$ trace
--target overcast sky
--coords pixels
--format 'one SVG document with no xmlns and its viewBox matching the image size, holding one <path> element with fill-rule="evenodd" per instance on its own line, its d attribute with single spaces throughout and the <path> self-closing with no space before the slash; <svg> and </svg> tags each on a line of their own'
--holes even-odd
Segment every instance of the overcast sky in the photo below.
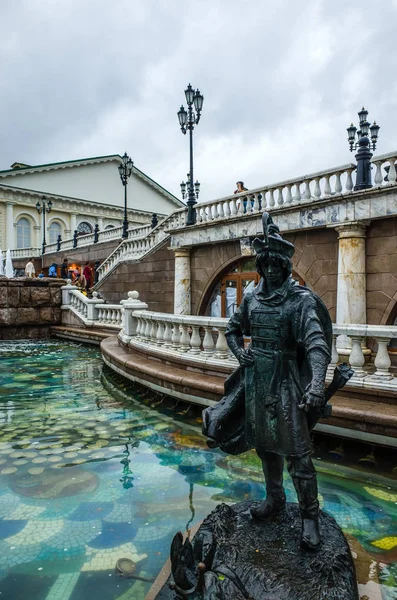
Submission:
<svg viewBox="0 0 397 600">
<path fill-rule="evenodd" d="M 397 1 L 299 0 L 116 0 L 0 0 L 1 127 L 0 169 L 8 168 L 14 160 L 34 164 L 129 152 L 137 167 L 175 194 L 180 195 L 179 184 L 189 170 L 188 137 L 181 134 L 176 114 L 184 99 L 184 90 L 189 81 L 205 95 L 202 118 L 194 133 L 195 155 L 195 175 L 202 184 L 202 201 L 233 193 L 237 179 L 251 188 L 353 161 L 347 145 L 346 129 L 364 103 L 371 121 L 375 119 L 381 126 L 377 154 L 397 150 Z"/>
</svg>

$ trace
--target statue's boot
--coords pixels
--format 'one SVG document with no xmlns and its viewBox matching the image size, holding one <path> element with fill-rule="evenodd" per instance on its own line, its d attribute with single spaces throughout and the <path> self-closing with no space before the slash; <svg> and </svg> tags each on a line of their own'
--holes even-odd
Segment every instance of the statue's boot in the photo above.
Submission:
<svg viewBox="0 0 397 600">
<path fill-rule="evenodd" d="M 315 476 L 307 479 L 303 478 L 294 477 L 293 480 L 298 497 L 302 521 L 301 548 L 308 550 L 317 550 L 321 544 L 321 540 L 318 523 L 319 505 L 317 497 L 318 493 L 317 482 L 317 477 Z"/>
<path fill-rule="evenodd" d="M 284 461 L 281 456 L 274 454 L 267 454 L 266 458 L 261 455 L 263 471 L 265 476 L 266 486 L 266 497 L 265 501 L 261 503 L 259 507 L 250 509 L 251 514 L 254 519 L 261 521 L 265 520 L 271 516 L 284 510 L 286 502 L 286 498 L 283 486 L 283 469 Z"/>
</svg>

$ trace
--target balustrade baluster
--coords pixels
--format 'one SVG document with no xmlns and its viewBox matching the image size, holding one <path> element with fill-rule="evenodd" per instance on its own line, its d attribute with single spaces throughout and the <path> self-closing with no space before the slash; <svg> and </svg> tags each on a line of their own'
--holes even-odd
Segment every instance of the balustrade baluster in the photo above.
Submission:
<svg viewBox="0 0 397 600">
<path fill-rule="evenodd" d="M 362 336 L 357 336 L 351 335 L 352 347 L 350 355 L 349 360 L 351 366 L 354 371 L 354 377 L 361 378 L 366 376 L 366 372 L 364 371 L 363 366 L 365 362 L 365 358 L 363 352 L 361 344 L 362 342 Z"/>
<path fill-rule="evenodd" d="M 234 197 L 231 201 L 231 216 L 234 217 L 236 216 L 238 211 L 237 210 L 236 200 Z"/>
<path fill-rule="evenodd" d="M 286 197 L 284 203 L 287 205 L 291 204 L 293 200 L 291 189 L 293 185 L 289 184 L 285 187 L 287 187 Z"/>
<path fill-rule="evenodd" d="M 165 324 L 164 337 L 164 347 L 169 348 L 172 346 L 172 325 L 168 320 Z"/>
<path fill-rule="evenodd" d="M 219 219 L 223 219 L 224 215 L 223 204 L 222 202 L 217 204 L 217 218 Z"/>
<path fill-rule="evenodd" d="M 149 318 L 145 319 L 146 323 L 145 322 L 144 336 L 144 340 L 142 340 L 146 343 L 149 343 L 150 341 L 150 337 L 152 325 L 151 320 Z"/>
<path fill-rule="evenodd" d="M 239 197 L 236 202 L 237 206 L 237 216 L 242 216 L 244 213 L 244 207 L 243 198 L 241 197 Z"/>
<path fill-rule="evenodd" d="M 342 191 L 341 172 L 339 172 L 335 174 L 336 179 L 335 184 L 335 194 L 339 195 L 343 192 Z"/>
<path fill-rule="evenodd" d="M 230 201 L 226 201 L 224 207 L 224 214 L 225 218 L 229 218 L 231 214 L 230 205 Z"/>
<path fill-rule="evenodd" d="M 150 336 L 149 341 L 152 344 L 156 344 L 157 340 L 157 336 L 158 322 L 153 318 L 151 322 Z"/>
<path fill-rule="evenodd" d="M 214 341 L 212 333 L 212 327 L 205 326 L 204 329 L 205 333 L 203 341 L 203 350 L 202 354 L 205 356 L 212 356 L 214 348 Z"/>
<path fill-rule="evenodd" d="M 273 208 L 275 206 L 274 191 L 275 190 L 271 189 L 269 191 L 269 195 L 268 206 L 269 208 Z"/>
<path fill-rule="evenodd" d="M 389 169 L 388 176 L 388 180 L 390 184 L 395 184 L 396 182 L 396 174 L 395 163 L 395 159 L 389 159 L 390 168 Z"/>
<path fill-rule="evenodd" d="M 185 323 L 182 323 L 181 326 L 182 331 L 180 341 L 180 351 L 184 353 L 189 351 L 190 347 L 190 341 L 189 330 L 188 332 L 189 325 Z"/>
<path fill-rule="evenodd" d="M 320 179 L 322 178 L 316 177 L 315 180 L 314 197 L 317 199 L 321 198 L 321 194 Z"/>
<path fill-rule="evenodd" d="M 180 324 L 178 323 L 173 323 L 172 336 L 172 349 L 175 350 L 179 350 L 180 348 L 180 339 L 181 335 L 180 330 Z"/>
<path fill-rule="evenodd" d="M 279 187 L 278 190 L 277 205 L 279 206 L 283 206 L 285 201 L 284 202 L 283 191 L 284 187 Z"/>
<path fill-rule="evenodd" d="M 374 183 L 379 186 L 382 185 L 383 181 L 382 167 L 383 161 L 374 161 L 374 163 L 376 166 L 376 173 L 374 179 Z"/>
<path fill-rule="evenodd" d="M 330 175 L 325 175 L 324 195 L 325 196 L 330 196 L 331 194 Z"/>
<path fill-rule="evenodd" d="M 197 325 L 192 325 L 192 334 L 190 340 L 190 347 L 191 345 L 189 352 L 191 354 L 196 355 L 200 354 L 201 340 L 199 332 L 199 326 Z"/>
<path fill-rule="evenodd" d="M 140 340 L 141 336 L 141 331 L 142 319 L 139 317 L 135 316 L 133 312 L 132 311 L 131 317 L 133 320 L 134 318 L 136 322 L 135 329 L 135 338 L 136 340 Z"/>
<path fill-rule="evenodd" d="M 164 322 L 160 321 L 158 323 L 156 339 L 156 343 L 160 346 L 164 344 L 164 335 L 165 329 Z"/>
<path fill-rule="evenodd" d="M 260 194 L 256 193 L 254 197 L 253 211 L 254 213 L 259 212 L 260 208 L 259 199 Z"/>
<path fill-rule="evenodd" d="M 389 338 L 384 338 L 374 337 L 378 345 L 377 353 L 374 362 L 376 369 L 375 373 L 371 377 L 375 379 L 384 380 L 389 380 L 393 379 L 393 375 L 390 372 L 391 360 L 388 351 Z"/>
<path fill-rule="evenodd" d="M 299 203 L 301 200 L 301 194 L 300 187 L 300 183 L 295 184 L 296 193 L 295 191 L 294 201 L 295 203 Z"/>
<path fill-rule="evenodd" d="M 214 356 L 219 359 L 226 360 L 228 357 L 228 348 L 225 335 L 225 328 L 221 327 L 218 327 L 218 335 L 215 348 L 215 352 Z"/>
<path fill-rule="evenodd" d="M 311 199 L 311 195 L 310 182 L 309 180 L 305 180 L 305 185 L 304 198 L 305 200 L 309 200 Z"/>
<path fill-rule="evenodd" d="M 347 172 L 346 183 L 345 187 L 347 192 L 351 192 L 353 190 L 353 186 L 352 173 L 353 169 L 349 169 Z"/>
</svg>

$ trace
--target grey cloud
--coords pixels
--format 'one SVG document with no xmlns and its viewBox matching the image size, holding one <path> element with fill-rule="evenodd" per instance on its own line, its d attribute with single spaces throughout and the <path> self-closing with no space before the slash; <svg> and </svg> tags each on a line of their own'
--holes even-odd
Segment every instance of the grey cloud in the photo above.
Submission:
<svg viewBox="0 0 397 600">
<path fill-rule="evenodd" d="M 0 40 L 2 140 L 0 151 L 0 168 L 7 168 L 15 159 L 33 164 L 128 151 L 139 167 L 177 195 L 180 181 L 186 176 L 188 165 L 188 141 L 179 131 L 176 113 L 184 98 L 183 90 L 189 81 L 205 95 L 202 119 L 195 133 L 195 172 L 201 182 L 203 200 L 233 192 L 235 180 L 243 179 L 250 187 L 350 161 L 345 129 L 364 102 L 381 126 L 379 152 L 393 151 L 396 136 L 394 75 L 397 61 L 394 45 L 395 4 L 385 3 L 375 9 L 371 0 L 361 0 L 360 9 L 341 0 L 297 2 L 293 0 L 278 1 L 204 0 L 198 3 L 182 3 L 176 0 L 120 1 L 116 3 L 86 0 L 56 3 L 42 0 L 20 0 L 0 3 L 2 33 Z"/>
</svg>

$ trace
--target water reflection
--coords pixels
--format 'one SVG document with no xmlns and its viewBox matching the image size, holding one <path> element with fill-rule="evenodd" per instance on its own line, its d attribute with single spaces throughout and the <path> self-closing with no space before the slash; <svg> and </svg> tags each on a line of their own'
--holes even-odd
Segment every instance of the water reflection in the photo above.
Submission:
<svg viewBox="0 0 397 600">
<path fill-rule="evenodd" d="M 200 432 L 197 412 L 181 404 L 175 407 L 161 396 L 155 398 L 104 370 L 97 349 L 52 341 L 48 344 L 1 346 L 0 404 L 0 590 L 5 598 L 22 599 L 34 587 L 37 600 L 46 599 L 54 585 L 66 585 L 65 573 L 73 584 L 71 600 L 81 600 L 94 593 L 104 598 L 120 598 L 128 592 L 136 600 L 143 598 L 153 578 L 167 559 L 170 541 L 176 531 L 191 528 L 221 501 L 234 502 L 250 498 L 258 499 L 264 496 L 263 477 L 258 460 L 252 452 L 233 458 L 208 449 Z M 379 598 L 390 600 L 396 596 L 397 564 L 397 490 L 393 482 L 374 473 L 357 473 L 343 466 L 318 462 L 321 505 L 334 516 L 345 531 L 356 557 L 357 572 L 362 595 L 376 589 Z M 115 580 L 114 564 L 122 556 L 131 558 L 136 565 L 137 580 Z M 287 478 L 287 494 L 290 500 L 297 500 Z"/>
</svg>

